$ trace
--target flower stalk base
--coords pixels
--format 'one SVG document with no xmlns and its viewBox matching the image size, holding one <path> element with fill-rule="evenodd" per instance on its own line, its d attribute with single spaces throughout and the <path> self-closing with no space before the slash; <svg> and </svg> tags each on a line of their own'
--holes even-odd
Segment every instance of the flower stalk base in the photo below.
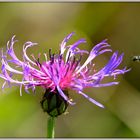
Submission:
<svg viewBox="0 0 140 140">
<path fill-rule="evenodd" d="M 47 124 L 47 138 L 54 138 L 54 133 L 55 121 L 55 117 L 53 117 L 49 116 Z"/>
</svg>

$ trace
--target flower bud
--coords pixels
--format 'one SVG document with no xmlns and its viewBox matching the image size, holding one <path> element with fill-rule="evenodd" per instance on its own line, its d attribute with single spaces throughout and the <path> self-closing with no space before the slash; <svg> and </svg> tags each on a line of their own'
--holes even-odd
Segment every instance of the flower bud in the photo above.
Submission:
<svg viewBox="0 0 140 140">
<path fill-rule="evenodd" d="M 56 117 L 62 114 L 66 111 L 68 105 L 67 100 L 66 102 L 60 94 L 59 94 L 57 90 L 55 92 L 51 92 L 50 89 L 47 89 L 45 93 L 41 102 L 40 101 L 43 111 L 48 113 L 50 116 L 55 117 Z M 68 97 L 68 93 L 67 91 L 62 91 L 67 95 Z"/>
</svg>

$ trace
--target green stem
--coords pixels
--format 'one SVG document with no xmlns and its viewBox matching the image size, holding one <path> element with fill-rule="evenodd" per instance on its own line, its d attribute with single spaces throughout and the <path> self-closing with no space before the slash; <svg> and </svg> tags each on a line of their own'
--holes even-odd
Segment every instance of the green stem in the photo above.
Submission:
<svg viewBox="0 0 140 140">
<path fill-rule="evenodd" d="M 47 126 L 47 138 L 54 138 L 54 129 L 55 121 L 55 117 L 53 117 L 49 116 Z"/>
</svg>

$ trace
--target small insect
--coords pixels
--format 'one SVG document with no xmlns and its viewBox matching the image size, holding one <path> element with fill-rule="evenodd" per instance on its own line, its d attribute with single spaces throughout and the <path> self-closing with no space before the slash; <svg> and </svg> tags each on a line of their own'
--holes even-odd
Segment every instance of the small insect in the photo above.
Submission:
<svg viewBox="0 0 140 140">
<path fill-rule="evenodd" d="M 139 63 L 140 59 L 140 56 L 133 56 L 132 59 L 134 61 L 138 61 Z"/>
</svg>

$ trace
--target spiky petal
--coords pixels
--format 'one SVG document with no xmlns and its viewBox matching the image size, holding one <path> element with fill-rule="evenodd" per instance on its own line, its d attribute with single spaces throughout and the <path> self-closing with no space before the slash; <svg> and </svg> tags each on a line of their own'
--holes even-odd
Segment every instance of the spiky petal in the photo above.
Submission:
<svg viewBox="0 0 140 140">
<path fill-rule="evenodd" d="M 33 61 L 27 54 L 27 49 L 33 47 L 38 44 L 30 41 L 26 42 L 23 46 L 23 61 L 19 60 L 15 54 L 13 47 L 16 41 L 14 35 L 12 38 L 7 44 L 7 49 L 5 53 L 1 52 L 1 62 L 2 64 L 0 77 L 5 80 L 3 86 L 4 88 L 6 82 L 9 84 L 13 83 L 20 86 L 20 92 L 23 86 L 27 93 L 30 88 L 34 91 L 37 86 L 40 86 L 46 89 L 50 89 L 52 93 L 53 92 L 58 91 L 57 93 L 66 101 L 70 104 L 74 104 L 63 91 L 70 89 L 75 90 L 79 94 L 86 98 L 91 102 L 98 106 L 103 108 L 104 106 L 93 99 L 83 92 L 84 89 L 90 87 L 102 87 L 115 85 L 119 83 L 115 81 L 107 83 L 101 83 L 104 78 L 113 76 L 115 80 L 117 75 L 123 74 L 129 71 L 126 67 L 124 69 L 120 69 L 116 68 L 121 64 L 124 54 L 118 55 L 118 51 L 114 52 L 109 61 L 105 66 L 98 71 L 95 72 L 93 61 L 96 57 L 104 53 L 108 52 L 112 52 L 110 46 L 107 42 L 107 40 L 104 40 L 98 44 L 89 52 L 88 51 L 79 49 L 78 46 L 82 43 L 86 43 L 86 39 L 81 39 L 73 44 L 67 46 L 68 40 L 72 37 L 74 33 L 73 32 L 66 36 L 60 45 L 60 49 L 59 54 L 52 54 L 51 49 L 49 51 L 49 57 L 44 53 L 45 61 L 41 63 L 39 60 L 40 54 L 37 59 L 32 55 Z M 87 60 L 81 65 L 81 59 L 84 54 L 88 54 Z M 14 79 L 12 75 L 22 75 L 22 80 Z M 16 67 L 14 68 L 10 66 L 10 63 L 14 63 Z M 12 59 L 7 59 L 9 54 Z M 18 69 L 15 68 L 18 67 Z"/>
</svg>

